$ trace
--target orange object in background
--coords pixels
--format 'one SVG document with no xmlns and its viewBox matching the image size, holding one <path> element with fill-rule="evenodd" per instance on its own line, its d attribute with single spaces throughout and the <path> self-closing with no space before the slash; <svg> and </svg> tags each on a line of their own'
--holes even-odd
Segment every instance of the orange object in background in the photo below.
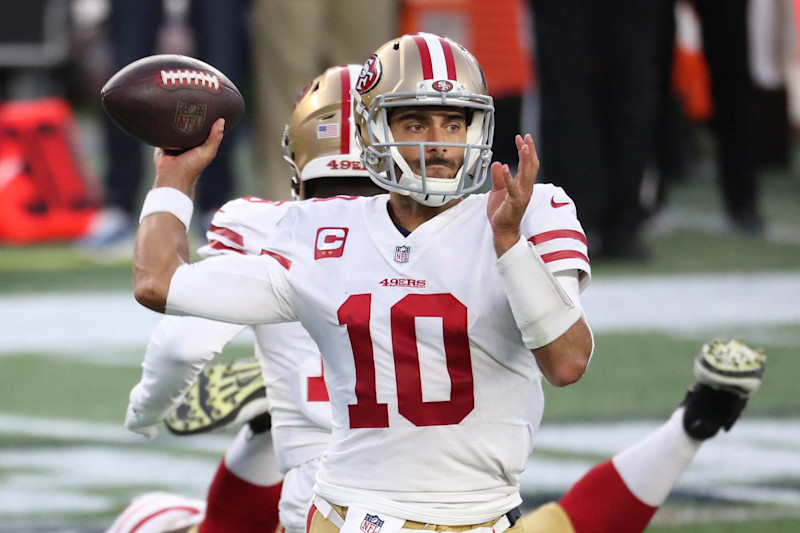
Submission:
<svg viewBox="0 0 800 533">
<path fill-rule="evenodd" d="M 498 98 L 508 96 L 519 96 L 529 88 L 533 77 L 533 63 L 530 31 L 528 25 L 526 0 L 404 0 L 401 17 L 401 33 L 431 32 L 448 37 L 463 45 L 475 56 L 483 68 L 491 95 Z"/>
<path fill-rule="evenodd" d="M 688 120 L 695 122 L 709 121 L 713 113 L 713 101 L 711 97 L 710 76 L 704 53 L 700 51 L 690 50 L 676 46 L 674 53 L 674 60 L 672 76 L 672 83 L 674 91 L 680 96 L 684 112 Z"/>
<path fill-rule="evenodd" d="M 681 99 L 684 113 L 688 120 L 695 122 L 702 122 L 710 120 L 714 112 L 709 70 L 703 49 L 702 36 L 702 30 L 700 20 L 692 4 L 685 0 L 678 0 L 675 5 L 675 42 L 672 71 L 672 89 Z"/>
<path fill-rule="evenodd" d="M 72 111 L 68 103 L 59 97 L 33 101 L 16 101 L 0 104 L 0 243 L 17 245 L 48 241 L 71 240 L 84 235 L 97 209 L 99 195 L 88 174 L 82 166 L 76 149 L 77 138 Z"/>
</svg>

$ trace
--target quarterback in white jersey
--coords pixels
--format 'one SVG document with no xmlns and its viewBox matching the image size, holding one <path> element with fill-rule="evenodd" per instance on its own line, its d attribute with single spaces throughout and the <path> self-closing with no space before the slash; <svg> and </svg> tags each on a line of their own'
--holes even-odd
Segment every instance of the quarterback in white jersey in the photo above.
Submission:
<svg viewBox="0 0 800 533">
<path fill-rule="evenodd" d="M 291 533 L 303 531 L 317 463 L 327 446 L 331 430 L 331 413 L 323 378 L 320 351 L 308 334 L 297 322 L 293 323 L 253 326 L 257 358 L 262 369 L 271 420 L 272 442 L 280 471 L 285 474 L 280 503 L 280 524 Z M 355 84 L 361 66 L 334 66 L 312 81 L 298 98 L 285 134 L 284 149 L 292 176 L 292 191 L 296 201 L 308 197 L 326 197 L 344 193 L 370 195 L 383 191 L 369 180 L 354 142 L 350 89 Z M 166 317 L 159 324 L 151 337 L 145 357 L 142 380 L 131 391 L 126 428 L 153 436 L 156 425 L 177 406 L 203 367 L 247 326 L 190 317 Z M 197 251 L 202 258 L 225 255 L 262 255 L 268 237 L 291 203 L 267 201 L 253 196 L 227 202 L 215 215 L 207 233 L 208 243 Z M 253 437 L 249 428 L 244 426 L 236 442 L 240 447 L 263 448 L 248 453 L 249 458 L 271 453 L 272 447 Z M 341 133 L 334 136 L 317 136 L 320 125 Z M 213 531 L 214 525 L 204 524 L 204 531 Z M 240 477 L 252 477 L 253 472 L 243 472 Z M 236 465 L 227 464 L 227 468 L 236 472 Z M 210 500 L 209 509 L 212 514 L 215 506 Z M 257 527 L 239 523 L 240 528 Z"/>
<path fill-rule="evenodd" d="M 350 533 L 366 525 L 397 531 L 408 521 L 444 525 L 490 527 L 500 533 L 517 520 L 505 514 L 520 504 L 518 477 L 531 450 L 542 412 L 541 376 L 560 387 L 579 380 L 593 350 L 591 336 L 576 297 L 590 277 L 586 246 L 572 203 L 558 187 L 534 185 L 538 164 L 530 136 L 516 138 L 520 172 L 513 178 L 507 165 L 491 164 L 492 192 L 463 198 L 480 187 L 490 168 L 493 109 L 479 65 L 468 51 L 450 40 L 420 33 L 389 42 L 367 61 L 356 83 L 355 110 L 364 163 L 373 180 L 392 194 L 367 199 L 346 197 L 292 204 L 266 241 L 263 257 L 217 257 L 188 265 L 183 243 L 193 184 L 221 141 L 223 121 L 217 121 L 205 145 L 175 158 L 156 150 L 156 182 L 143 208 L 136 253 L 135 292 L 138 301 L 155 310 L 248 324 L 300 321 L 321 349 L 334 420 L 331 443 L 321 462 L 309 526 L 313 532 L 331 523 Z"/>
</svg>

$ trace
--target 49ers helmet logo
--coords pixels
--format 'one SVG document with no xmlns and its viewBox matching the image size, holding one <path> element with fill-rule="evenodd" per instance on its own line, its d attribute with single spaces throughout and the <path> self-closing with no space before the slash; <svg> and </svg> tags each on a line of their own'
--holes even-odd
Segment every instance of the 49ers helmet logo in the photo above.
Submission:
<svg viewBox="0 0 800 533">
<path fill-rule="evenodd" d="M 432 85 L 433 89 L 439 92 L 449 92 L 453 90 L 454 86 L 452 83 L 446 80 L 437 80 Z"/>
<path fill-rule="evenodd" d="M 372 54 L 367 60 L 363 66 L 358 79 L 355 85 L 355 90 L 360 94 L 364 94 L 375 88 L 382 76 L 382 67 L 380 59 L 376 54 Z"/>
</svg>

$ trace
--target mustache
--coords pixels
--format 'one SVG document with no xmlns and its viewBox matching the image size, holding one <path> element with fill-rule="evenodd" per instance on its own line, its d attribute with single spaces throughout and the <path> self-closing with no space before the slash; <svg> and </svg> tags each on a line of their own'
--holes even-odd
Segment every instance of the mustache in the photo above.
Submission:
<svg viewBox="0 0 800 533">
<path fill-rule="evenodd" d="M 456 166 L 456 162 L 454 161 L 439 157 L 433 157 L 425 160 L 426 167 L 428 166 L 439 165 L 447 167 L 451 169 L 455 170 Z"/>
</svg>

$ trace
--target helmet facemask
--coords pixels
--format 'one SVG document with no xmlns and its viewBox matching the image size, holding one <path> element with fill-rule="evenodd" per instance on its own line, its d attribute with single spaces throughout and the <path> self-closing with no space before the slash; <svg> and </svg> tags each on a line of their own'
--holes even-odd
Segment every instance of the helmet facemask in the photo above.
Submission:
<svg viewBox="0 0 800 533">
<path fill-rule="evenodd" d="M 366 60 L 359 75 L 353 96 L 354 112 L 364 164 L 373 181 L 386 190 L 409 196 L 425 206 L 440 206 L 452 199 L 478 190 L 486 180 L 491 160 L 491 147 L 494 130 L 494 108 L 481 67 L 473 55 L 461 45 L 447 38 L 428 33 L 418 33 L 401 36 L 384 44 Z M 427 106 L 462 109 L 468 115 L 466 137 L 463 143 L 438 142 L 422 142 L 412 136 L 413 142 L 398 142 L 395 137 L 406 139 L 407 135 L 393 135 L 389 127 L 390 112 L 398 108 L 423 108 Z M 453 178 L 448 179 L 429 176 L 424 168 L 425 154 L 434 146 L 445 147 L 451 160 L 451 149 L 463 149 L 464 162 Z M 420 155 L 420 166 L 415 173 L 401 153 L 411 158 L 409 146 L 417 147 Z M 446 136 L 442 140 L 452 141 L 453 137 Z"/>
<path fill-rule="evenodd" d="M 357 92 L 353 94 L 356 112 L 361 115 L 369 142 L 368 146 L 363 147 L 362 158 L 372 180 L 385 189 L 409 196 L 421 204 L 434 207 L 442 205 L 452 199 L 477 191 L 485 182 L 491 161 L 491 146 L 494 130 L 494 111 L 492 98 L 487 95 L 468 93 L 464 84 L 454 82 L 450 92 L 437 91 L 432 87 L 443 82 L 427 80 L 418 82 L 416 93 L 383 94 L 376 96 L 369 110 L 365 109 Z M 467 116 L 467 128 L 465 143 L 429 142 L 396 142 L 389 126 L 389 115 L 392 110 L 399 108 L 428 106 L 463 108 Z M 425 153 L 427 148 L 432 146 L 464 149 L 464 162 L 453 178 L 440 178 L 427 176 L 425 169 Z M 403 146 L 414 146 L 419 148 L 421 170 L 419 174 L 413 172 L 409 164 L 397 149 Z"/>
</svg>

